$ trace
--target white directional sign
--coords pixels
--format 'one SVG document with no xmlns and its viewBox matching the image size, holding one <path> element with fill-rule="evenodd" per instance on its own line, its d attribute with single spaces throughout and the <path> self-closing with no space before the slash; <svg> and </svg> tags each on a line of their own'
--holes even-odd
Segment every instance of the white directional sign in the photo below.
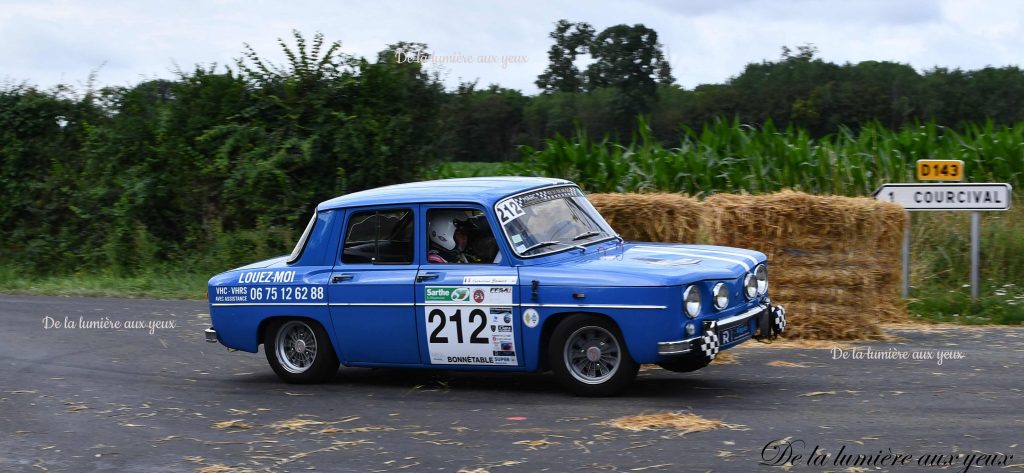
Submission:
<svg viewBox="0 0 1024 473">
<path fill-rule="evenodd" d="M 925 211 L 1000 211 L 1009 209 L 1012 186 L 1005 183 L 971 183 L 949 184 L 909 183 L 889 183 L 881 186 L 874 194 L 875 199 L 901 204 L 906 210 Z"/>
</svg>

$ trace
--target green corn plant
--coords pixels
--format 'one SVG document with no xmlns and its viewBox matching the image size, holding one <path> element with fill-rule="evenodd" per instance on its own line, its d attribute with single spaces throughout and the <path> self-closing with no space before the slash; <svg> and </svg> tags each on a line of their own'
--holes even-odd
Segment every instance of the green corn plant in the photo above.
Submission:
<svg viewBox="0 0 1024 473">
<path fill-rule="evenodd" d="M 897 130 L 889 130 L 876 121 L 857 129 L 842 127 L 835 133 L 815 140 L 804 130 L 790 126 L 780 130 L 770 121 L 759 127 L 718 119 L 705 124 L 699 131 L 684 127 L 679 130 L 678 146 L 669 148 L 653 138 L 645 117 L 639 117 L 636 133 L 629 143 L 613 143 L 606 136 L 596 141 L 580 128 L 572 137 L 557 136 L 547 140 L 540 149 L 522 147 L 522 166 L 506 166 L 501 172 L 558 177 L 574 180 L 591 192 L 636 192 L 659 191 L 680 192 L 693 195 L 743 191 L 753 193 L 772 192 L 787 188 L 813 193 L 858 196 L 869 195 L 880 185 L 887 182 L 911 182 L 915 180 L 915 162 L 919 159 L 962 159 L 965 163 L 969 182 L 1008 182 L 1018 187 L 1024 173 L 1024 123 L 1001 128 L 989 122 L 967 126 L 960 132 L 931 123 L 914 123 Z"/>
</svg>

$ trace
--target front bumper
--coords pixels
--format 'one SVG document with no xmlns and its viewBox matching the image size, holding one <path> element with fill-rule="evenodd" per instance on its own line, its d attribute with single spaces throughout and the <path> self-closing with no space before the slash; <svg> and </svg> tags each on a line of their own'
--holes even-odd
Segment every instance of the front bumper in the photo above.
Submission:
<svg viewBox="0 0 1024 473">
<path fill-rule="evenodd" d="M 709 345 L 715 345 L 714 353 L 717 353 L 717 347 L 720 343 L 718 334 L 745 324 L 749 326 L 750 320 L 757 320 L 757 334 L 726 342 L 725 344 L 744 341 L 749 338 L 774 338 L 784 331 L 786 325 L 785 310 L 782 306 L 772 306 L 769 302 L 754 307 L 742 313 L 719 320 L 705 320 L 702 324 L 702 334 L 691 338 L 681 340 L 662 342 L 658 342 L 658 354 L 662 356 L 676 356 L 702 352 L 707 355 Z"/>
<path fill-rule="evenodd" d="M 212 327 L 204 330 L 205 336 L 206 341 L 210 343 L 215 343 L 219 342 L 216 330 Z"/>
</svg>

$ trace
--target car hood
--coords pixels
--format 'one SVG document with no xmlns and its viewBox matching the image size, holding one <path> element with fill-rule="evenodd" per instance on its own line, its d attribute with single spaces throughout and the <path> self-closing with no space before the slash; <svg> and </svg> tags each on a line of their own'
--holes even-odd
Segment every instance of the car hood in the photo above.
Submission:
<svg viewBox="0 0 1024 473">
<path fill-rule="evenodd" d="M 766 261 L 766 255 L 756 251 L 720 246 L 647 243 L 626 243 L 610 249 L 593 252 L 576 259 L 564 260 L 554 263 L 522 267 L 520 271 L 522 281 L 537 279 L 543 285 L 600 286 L 659 286 L 680 285 L 705 280 L 721 280 L 738 278 L 750 271 L 758 264 Z"/>
</svg>

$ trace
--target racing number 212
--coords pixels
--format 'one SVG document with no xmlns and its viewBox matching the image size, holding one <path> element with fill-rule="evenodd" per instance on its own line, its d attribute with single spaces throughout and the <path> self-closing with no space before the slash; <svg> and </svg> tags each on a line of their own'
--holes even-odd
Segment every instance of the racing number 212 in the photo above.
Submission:
<svg viewBox="0 0 1024 473">
<path fill-rule="evenodd" d="M 438 308 L 430 311 L 428 315 L 428 323 L 432 324 L 435 323 L 435 319 L 439 319 L 440 323 L 431 333 L 429 340 L 430 343 L 449 343 L 448 337 L 439 335 L 444 329 L 446 324 L 446 315 L 444 311 Z M 475 343 L 484 344 L 488 343 L 488 338 L 478 336 L 485 329 L 487 317 L 483 310 L 477 308 L 469 312 L 469 324 L 473 324 L 475 319 L 479 319 L 479 324 L 470 337 L 469 343 Z M 462 326 L 461 309 L 458 309 L 447 318 L 456 325 L 457 343 L 464 343 Z"/>
</svg>

